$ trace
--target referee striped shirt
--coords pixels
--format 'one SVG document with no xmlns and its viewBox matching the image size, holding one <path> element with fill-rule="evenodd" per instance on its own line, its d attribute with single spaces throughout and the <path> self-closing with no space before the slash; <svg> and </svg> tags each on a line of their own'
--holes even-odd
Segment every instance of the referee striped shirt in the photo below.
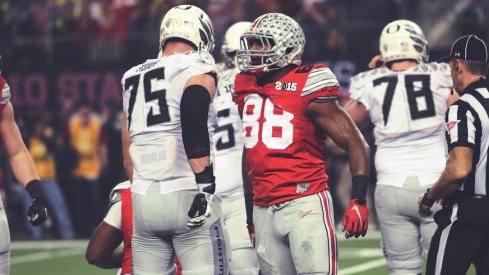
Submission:
<svg viewBox="0 0 489 275">
<path fill-rule="evenodd" d="M 446 125 L 446 136 L 449 151 L 455 147 L 463 146 L 473 148 L 473 153 L 472 170 L 468 177 L 464 181 L 458 189 L 467 195 L 487 195 L 489 191 L 489 185 L 487 175 L 489 171 L 488 153 L 489 149 L 489 82 L 483 79 L 481 79 L 467 86 L 459 100 L 449 107 L 445 117 Z"/>
</svg>

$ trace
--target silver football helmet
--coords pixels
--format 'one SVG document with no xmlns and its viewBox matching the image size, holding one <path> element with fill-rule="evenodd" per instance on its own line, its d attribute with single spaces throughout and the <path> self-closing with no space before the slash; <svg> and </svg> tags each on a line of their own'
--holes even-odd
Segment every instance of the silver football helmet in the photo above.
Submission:
<svg viewBox="0 0 489 275">
<path fill-rule="evenodd" d="M 398 60 L 408 59 L 415 60 L 419 63 L 428 61 L 427 48 L 428 43 L 420 27 L 414 22 L 407 20 L 395 20 L 385 26 L 381 34 L 379 42 L 379 49 L 382 57 L 382 61 L 386 63 Z"/>
<path fill-rule="evenodd" d="M 229 27 L 225 34 L 224 41 L 221 50 L 222 55 L 226 64 L 230 64 L 232 66 L 236 66 L 237 62 L 236 61 L 236 54 L 239 49 L 240 51 L 240 39 L 241 35 L 247 31 L 250 27 L 252 23 L 246 21 L 242 21 L 236 23 Z"/>
<path fill-rule="evenodd" d="M 207 14 L 198 7 L 190 5 L 179 5 L 169 10 L 165 15 L 161 23 L 160 30 L 160 50 L 163 49 L 165 43 L 168 39 L 175 38 L 183 39 L 195 46 L 198 51 L 211 52 L 214 47 L 213 28 L 212 24 Z"/>
<path fill-rule="evenodd" d="M 278 13 L 270 13 L 258 17 L 252 24 L 248 31 L 241 36 L 241 42 L 240 49 L 237 53 L 237 58 L 238 66 L 241 71 L 247 71 L 259 69 L 269 70 L 275 67 L 281 68 L 291 64 L 295 64 L 300 65 L 305 43 L 305 38 L 303 30 L 295 20 L 288 16 Z"/>
</svg>

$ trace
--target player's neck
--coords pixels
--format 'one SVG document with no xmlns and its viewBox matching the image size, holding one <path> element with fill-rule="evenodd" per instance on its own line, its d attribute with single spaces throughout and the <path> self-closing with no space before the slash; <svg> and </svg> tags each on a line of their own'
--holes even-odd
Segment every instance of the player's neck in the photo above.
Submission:
<svg viewBox="0 0 489 275">
<path fill-rule="evenodd" d="M 291 71 L 298 67 L 295 65 L 289 65 L 285 67 L 280 69 L 270 71 L 265 74 L 257 80 L 258 85 L 263 86 L 269 83 L 275 82 L 280 79 Z"/>
<path fill-rule="evenodd" d="M 395 71 L 403 71 L 408 69 L 412 67 L 417 65 L 418 63 L 414 61 L 410 60 L 402 60 L 404 61 L 400 61 L 392 62 L 389 66 L 390 70 Z"/>
<path fill-rule="evenodd" d="M 195 48 L 187 43 L 180 41 L 171 41 L 167 43 L 166 43 L 161 56 L 167 56 L 173 54 L 177 52 L 193 51 L 196 49 Z"/>
<path fill-rule="evenodd" d="M 468 86 L 474 82 L 484 79 L 486 78 L 484 76 L 469 74 L 471 73 L 466 73 L 465 77 L 463 79 L 463 89 L 461 90 L 465 90 Z"/>
</svg>

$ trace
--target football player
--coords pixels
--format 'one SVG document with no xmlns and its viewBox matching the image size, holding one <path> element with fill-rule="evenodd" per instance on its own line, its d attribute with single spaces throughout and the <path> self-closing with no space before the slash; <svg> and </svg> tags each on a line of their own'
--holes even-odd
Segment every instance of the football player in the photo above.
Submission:
<svg viewBox="0 0 489 275">
<path fill-rule="evenodd" d="M 240 48 L 240 36 L 251 26 L 251 22 L 239 22 L 234 24 L 227 30 L 221 51 L 225 61 L 218 65 L 218 89 L 212 104 L 217 114 L 217 126 L 212 137 L 214 149 L 215 159 L 216 193 L 222 197 L 222 215 L 228 231 L 228 239 L 231 252 L 231 259 L 230 270 L 231 274 L 258 274 L 259 269 L 257 257 L 247 232 L 247 221 L 251 221 L 251 212 L 248 208 L 249 218 L 247 219 L 243 187 L 242 163 L 243 157 L 243 128 L 238 109 L 232 98 L 235 76 L 239 71 L 236 65 L 236 53 Z M 251 189 L 247 186 L 246 198 L 251 198 Z M 249 182 L 245 176 L 245 183 Z"/>
<path fill-rule="evenodd" d="M 216 71 L 214 61 L 210 53 L 214 45 L 213 28 L 207 14 L 195 6 L 181 5 L 170 9 L 163 18 L 160 30 L 161 58 L 151 59 L 126 71 L 122 80 L 124 118 L 122 134 L 125 167 L 132 182 L 133 220 L 134 224 L 132 246 L 134 274 L 162 274 L 175 263 L 175 253 L 180 260 L 184 272 L 188 274 L 211 274 L 228 272 L 228 261 L 224 227 L 221 218 L 220 197 L 215 195 L 215 180 L 210 155 L 211 149 L 207 121 L 212 114 L 209 109 L 216 87 Z"/>
<path fill-rule="evenodd" d="M 420 274 L 422 269 L 422 254 L 426 255 L 432 236 L 437 228 L 432 218 L 421 218 L 418 213 L 417 199 L 433 182 L 437 180 L 445 165 L 447 152 L 443 125 L 445 112 L 450 103 L 457 99 L 458 95 L 451 93 L 452 85 L 448 64 L 427 63 L 427 42 L 420 27 L 413 22 L 406 20 L 396 20 L 386 25 L 381 34 L 379 44 L 383 66 L 362 73 L 352 78 L 350 89 L 351 102 L 346 109 L 359 126 L 369 119 L 375 126 L 374 133 L 377 149 L 375 160 L 378 181 L 375 196 L 376 209 L 381 228 L 383 250 L 387 260 L 390 274 Z M 370 65 L 379 64 L 378 57 L 373 59 Z"/>
<path fill-rule="evenodd" d="M 10 101 L 11 96 L 10 89 L 4 78 L 0 74 L 0 136 L 4 146 L 5 153 L 15 177 L 20 184 L 25 186 L 26 190 L 32 198 L 32 204 L 28 207 L 27 216 L 32 225 L 36 226 L 45 222 L 48 216 L 48 207 L 45 196 L 43 193 L 40 180 L 36 168 L 26 147 L 23 141 L 18 127 L 15 121 L 13 107 Z M 10 236 L 6 213 L 0 198 L 0 275 L 8 275 L 10 264 Z"/>
<path fill-rule="evenodd" d="M 270 13 L 258 17 L 241 37 L 241 49 L 236 53 L 240 72 L 235 79 L 235 101 L 243 115 L 244 141 L 254 196 L 253 220 L 256 232 L 256 247 L 261 273 L 266 274 L 337 274 L 338 249 L 334 226 L 332 201 L 330 196 L 323 152 L 324 135 L 330 136 L 334 141 L 348 152 L 353 184 L 351 203 L 342 221 L 347 237 L 365 236 L 368 226 L 368 210 L 366 206 L 366 194 L 369 181 L 369 147 L 354 124 L 338 103 L 339 84 L 331 70 L 323 65 L 301 66 L 301 57 L 304 51 L 305 39 L 303 31 L 296 21 L 284 14 Z"/>
<path fill-rule="evenodd" d="M 86 258 L 89 263 L 102 268 L 120 268 L 119 275 L 132 275 L 132 253 L 131 246 L 133 227 L 132 217 L 133 213 L 131 197 L 131 185 L 129 181 L 125 181 L 118 184 L 111 190 L 109 202 L 109 209 L 103 221 L 98 226 L 91 236 L 86 252 Z M 168 266 L 168 270 L 164 274 L 175 274 L 176 270 L 176 266 Z M 122 252 L 117 252 L 117 249 L 122 241 L 124 247 Z M 182 274 L 177 272 L 176 274 Z"/>
</svg>

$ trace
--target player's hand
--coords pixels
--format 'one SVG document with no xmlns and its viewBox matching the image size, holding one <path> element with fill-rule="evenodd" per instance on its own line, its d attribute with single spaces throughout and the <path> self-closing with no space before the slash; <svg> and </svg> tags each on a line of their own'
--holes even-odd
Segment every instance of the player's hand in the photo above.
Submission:
<svg viewBox="0 0 489 275">
<path fill-rule="evenodd" d="M 32 204 L 28 207 L 27 216 L 32 225 L 36 226 L 41 224 L 45 222 L 47 220 L 48 214 L 48 207 L 46 202 L 41 198 L 33 198 L 32 203 Z"/>
<path fill-rule="evenodd" d="M 212 208 L 213 194 L 205 192 L 198 192 L 195 196 L 188 212 L 190 219 L 187 223 L 187 228 L 194 228 L 199 227 L 204 224 L 207 219 L 211 216 L 212 212 Z M 215 190 L 215 184 L 212 183 L 213 187 Z"/>
<path fill-rule="evenodd" d="M 427 189 L 425 193 L 421 196 L 418 198 L 419 212 L 420 216 L 425 218 L 430 217 L 433 213 L 433 211 L 431 211 L 431 208 L 435 202 L 436 201 L 429 198 L 428 199 L 428 194 L 430 189 Z"/>
<path fill-rule="evenodd" d="M 255 229 L 253 224 L 248 224 L 247 227 L 250 239 L 253 246 L 254 247 L 255 247 L 256 241 L 255 233 Z"/>
<path fill-rule="evenodd" d="M 343 231 L 345 232 L 345 236 L 347 239 L 354 236 L 357 238 L 361 235 L 361 236 L 365 236 L 367 232 L 368 226 L 368 219 L 369 213 L 368 209 L 366 205 L 366 200 L 352 199 L 349 206 L 344 215 L 342 222 Z"/>
<path fill-rule="evenodd" d="M 368 64 L 368 68 L 371 69 L 373 69 L 381 67 L 383 65 L 382 56 L 379 54 L 372 58 Z"/>
</svg>

